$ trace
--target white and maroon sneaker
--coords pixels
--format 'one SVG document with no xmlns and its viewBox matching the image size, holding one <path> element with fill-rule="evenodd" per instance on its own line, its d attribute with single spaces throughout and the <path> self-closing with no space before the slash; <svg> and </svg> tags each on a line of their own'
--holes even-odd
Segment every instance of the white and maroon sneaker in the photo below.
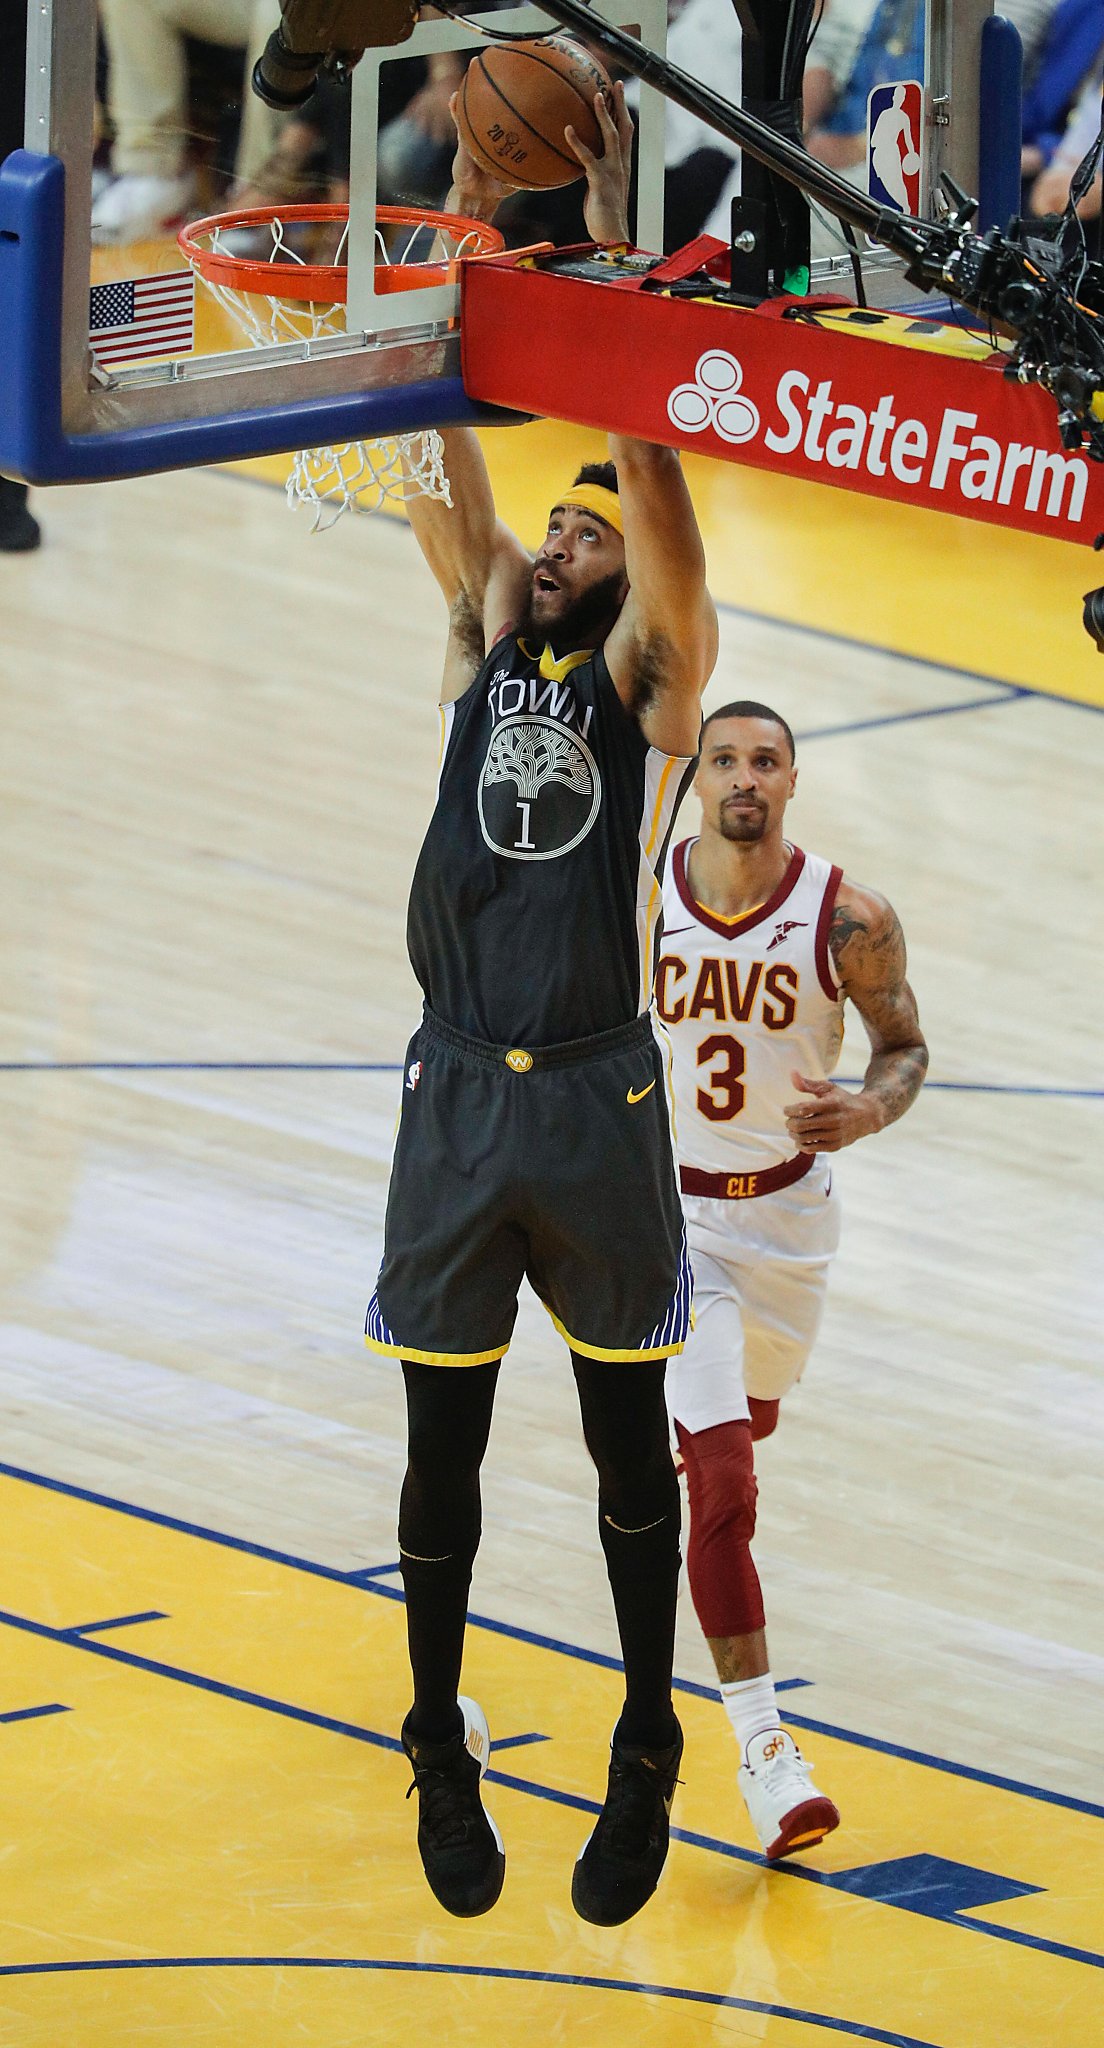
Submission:
<svg viewBox="0 0 1104 2048">
<path fill-rule="evenodd" d="M 189 172 L 176 175 L 123 174 L 116 177 L 94 197 L 91 219 L 93 245 L 125 245 L 174 233 L 184 222 L 195 197 L 195 180 Z"/>
<path fill-rule="evenodd" d="M 766 1859 L 772 1861 L 816 1846 L 839 1825 L 840 1816 L 833 1802 L 818 1791 L 812 1781 L 811 1770 L 789 1732 L 777 1727 L 754 1736 L 747 1745 L 738 1776 L 739 1785 Z"/>
</svg>

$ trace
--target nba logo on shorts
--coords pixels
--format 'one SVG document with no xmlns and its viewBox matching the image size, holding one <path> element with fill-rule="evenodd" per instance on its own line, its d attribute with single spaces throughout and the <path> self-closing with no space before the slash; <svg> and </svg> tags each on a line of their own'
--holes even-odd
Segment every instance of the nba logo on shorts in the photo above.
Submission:
<svg viewBox="0 0 1104 2048">
<path fill-rule="evenodd" d="M 919 212 L 924 108 L 924 89 L 917 81 L 884 84 L 871 92 L 868 104 L 868 187 L 871 198 L 882 205 L 912 215 Z"/>
</svg>

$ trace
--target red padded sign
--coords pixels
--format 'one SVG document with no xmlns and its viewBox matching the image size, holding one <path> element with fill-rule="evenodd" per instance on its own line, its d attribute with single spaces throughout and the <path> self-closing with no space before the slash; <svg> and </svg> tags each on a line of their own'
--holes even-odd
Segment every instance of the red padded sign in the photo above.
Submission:
<svg viewBox="0 0 1104 2048">
<path fill-rule="evenodd" d="M 1044 391 L 1010 382 L 999 366 L 886 343 L 781 317 L 784 301 L 751 311 L 641 290 L 638 276 L 595 282 L 522 266 L 505 257 L 463 266 L 461 337 L 464 385 L 470 398 L 667 444 L 869 494 L 1074 541 L 1091 541 L 1104 525 L 1104 467 L 1060 448 L 1056 405 Z"/>
</svg>

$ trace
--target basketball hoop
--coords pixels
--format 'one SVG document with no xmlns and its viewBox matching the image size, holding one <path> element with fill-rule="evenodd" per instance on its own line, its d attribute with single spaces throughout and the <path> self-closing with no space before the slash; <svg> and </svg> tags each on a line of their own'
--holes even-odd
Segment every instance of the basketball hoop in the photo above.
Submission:
<svg viewBox="0 0 1104 2048">
<path fill-rule="evenodd" d="M 252 346 L 267 347 L 294 342 L 310 345 L 346 333 L 348 206 L 314 203 L 246 209 L 204 218 L 182 228 L 177 241 L 191 268 Z M 347 510 L 376 510 L 386 500 L 425 494 L 451 505 L 440 433 L 429 430 L 371 443 L 360 442 L 298 452 L 286 485 L 289 505 L 307 504 L 313 512 L 312 531 L 326 530 Z M 455 281 L 462 259 L 502 251 L 504 236 L 488 224 L 458 215 L 401 206 L 378 206 L 376 211 L 374 288 L 377 294 L 407 292 Z"/>
</svg>

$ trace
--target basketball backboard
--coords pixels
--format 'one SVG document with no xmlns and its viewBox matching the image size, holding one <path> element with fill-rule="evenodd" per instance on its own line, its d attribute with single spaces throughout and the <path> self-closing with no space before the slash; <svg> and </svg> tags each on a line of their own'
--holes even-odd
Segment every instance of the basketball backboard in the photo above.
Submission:
<svg viewBox="0 0 1104 2048">
<path fill-rule="evenodd" d="M 496 415 L 467 401 L 459 374 L 456 283 L 385 296 L 375 291 L 377 159 L 381 81 L 389 64 L 479 44 L 475 29 L 444 18 L 421 23 L 403 45 L 367 51 L 352 77 L 348 313 L 341 333 L 248 349 L 197 289 L 193 324 L 190 274 L 172 236 L 126 247 L 93 247 L 91 226 L 97 55 L 97 0 L 29 0 L 25 148 L 0 165 L 0 470 L 39 483 L 107 478 L 391 435 Z M 638 236 L 659 243 L 662 231 L 662 98 L 648 89 L 641 106 Z M 634 30 L 657 52 L 665 48 L 666 0 L 596 0 L 595 13 Z M 548 15 L 524 5 L 470 18 L 500 30 L 529 35 L 550 30 Z M 149 10 L 149 45 L 133 52 L 133 76 L 144 83 L 165 63 L 163 23 Z"/>
</svg>

